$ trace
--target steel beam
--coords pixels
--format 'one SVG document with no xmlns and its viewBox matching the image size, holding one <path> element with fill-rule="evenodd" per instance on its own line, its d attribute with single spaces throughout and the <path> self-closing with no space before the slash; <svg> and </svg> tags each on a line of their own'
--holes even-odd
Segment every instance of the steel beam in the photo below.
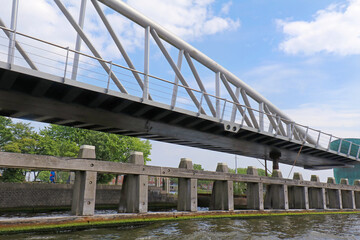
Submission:
<svg viewBox="0 0 360 240">
<path fill-rule="evenodd" d="M 177 48 L 182 49 L 186 52 L 190 53 L 191 57 L 214 72 L 220 72 L 227 76 L 228 81 L 237 87 L 244 89 L 251 98 L 258 102 L 264 102 L 272 112 L 274 112 L 282 118 L 287 120 L 292 121 L 290 117 L 289 117 L 273 104 L 268 100 L 232 73 L 198 50 L 192 46 L 175 35 L 171 33 L 161 26 L 143 15 L 123 2 L 116 0 L 98 0 L 107 6 L 133 21 L 141 26 L 145 27 L 149 26 L 157 32 L 160 38 Z M 308 138 L 309 143 L 315 144 L 315 142 L 312 138 Z M 298 128 L 300 133 L 304 134 L 303 129 Z"/>
<path fill-rule="evenodd" d="M 87 0 L 81 0 L 81 2 L 79 18 L 78 24 L 81 29 L 83 29 L 85 17 L 86 5 Z M 78 68 L 79 60 L 79 54 L 75 52 L 73 66 L 71 79 L 74 80 L 76 80 Z M 81 37 L 79 33 L 77 35 L 76 42 L 75 51 L 80 52 L 81 48 Z"/>
<path fill-rule="evenodd" d="M 150 30 L 150 31 L 153 38 L 157 44 L 163 54 L 167 60 L 177 76 L 181 82 L 185 87 L 185 89 L 190 97 L 197 108 L 197 109 L 201 109 L 201 112 L 202 114 L 206 114 L 204 110 L 200 105 L 197 99 L 193 93 L 189 88 L 189 86 L 180 71 L 177 67 L 175 63 L 173 61 L 171 57 L 162 43 L 155 30 L 153 29 Z"/>
<path fill-rule="evenodd" d="M 11 26 L 10 28 L 14 31 L 10 33 L 9 43 L 8 56 L 8 64 L 11 66 L 14 62 L 15 48 L 16 34 L 17 24 L 18 10 L 19 0 L 13 0 L 12 8 L 11 21 Z"/>
<path fill-rule="evenodd" d="M 100 59 L 102 59 L 101 55 L 99 53 L 92 44 L 91 42 L 79 25 L 75 22 L 74 18 L 71 15 L 66 9 L 64 5 L 62 4 L 60 0 L 54 0 L 57 5 L 59 8 L 63 13 L 73 27 L 81 37 L 90 50 L 94 55 L 96 57 Z M 110 68 L 106 63 L 105 61 L 98 60 L 100 64 L 104 69 L 111 77 L 111 78 L 122 93 L 127 93 L 126 89 L 124 87 L 118 79 L 113 72 L 111 72 Z"/>
<path fill-rule="evenodd" d="M 97 1 L 98 0 L 91 0 L 91 1 L 95 8 L 102 21 L 107 29 L 115 44 L 119 50 L 129 68 L 135 70 L 137 70 L 136 69 L 121 42 L 117 36 L 111 25 L 103 12 L 100 7 Z M 149 42 L 145 34 L 145 60 L 144 73 L 145 86 L 139 75 L 136 71 L 131 71 L 134 77 L 138 83 L 144 94 L 143 98 L 152 100 L 150 95 L 148 93 L 149 85 L 148 85 L 149 63 Z"/>
</svg>

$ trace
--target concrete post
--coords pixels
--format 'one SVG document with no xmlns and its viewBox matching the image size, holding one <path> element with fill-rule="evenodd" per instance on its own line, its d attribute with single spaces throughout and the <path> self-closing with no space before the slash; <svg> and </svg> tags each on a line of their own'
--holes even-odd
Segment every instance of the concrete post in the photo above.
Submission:
<svg viewBox="0 0 360 240">
<path fill-rule="evenodd" d="M 97 172 L 87 171 L 75 171 L 75 181 L 73 187 L 72 206 L 71 211 L 71 215 L 88 216 L 94 215 L 95 205 L 96 188 Z M 84 145 L 80 147 L 80 151 L 78 156 L 79 158 L 94 159 L 96 158 L 95 151 L 95 146 Z"/>
<path fill-rule="evenodd" d="M 264 210 L 263 191 L 263 184 L 261 183 L 249 183 L 248 181 L 247 186 L 247 208 L 250 209 L 260 210 Z M 250 175 L 254 176 L 258 176 L 258 172 L 256 167 L 249 166 L 247 170 L 247 174 Z"/>
<path fill-rule="evenodd" d="M 233 185 L 233 181 L 222 181 L 216 180 L 218 181 L 214 181 L 209 210 L 225 210 L 232 211 L 234 210 L 234 206 Z M 229 173 L 228 167 L 226 163 L 218 163 L 216 171 L 217 172 Z"/>
<path fill-rule="evenodd" d="M 341 190 L 342 208 L 345 209 L 355 209 L 355 202 L 354 191 L 348 190 Z M 343 177 L 340 181 L 340 184 L 346 185 L 350 185 L 348 183 L 348 179 L 344 178 Z"/>
<path fill-rule="evenodd" d="M 178 178 L 178 201 L 177 210 L 180 211 L 187 211 L 196 212 L 197 210 L 197 179 L 182 178 Z M 179 165 L 179 168 L 192 169 L 193 169 L 193 165 L 191 159 L 186 158 L 182 158 Z"/>
<path fill-rule="evenodd" d="M 360 191 L 355 191 L 354 193 L 355 203 L 355 207 L 358 209 L 360 209 Z M 354 182 L 354 186 L 360 186 L 360 180 L 355 180 Z"/>
<path fill-rule="evenodd" d="M 148 175 L 125 175 L 124 178 L 122 187 L 121 192 L 119 205 L 118 212 L 123 213 L 146 213 L 148 210 Z M 129 158 L 128 163 L 139 165 L 144 165 L 144 158 L 142 152 L 132 152 Z"/>
<path fill-rule="evenodd" d="M 287 185 L 272 184 L 268 184 L 266 188 L 266 192 L 265 199 L 264 207 L 268 209 L 283 209 L 287 210 L 289 209 L 288 196 L 288 189 Z M 277 178 L 282 178 L 282 174 L 280 170 L 273 170 L 272 177 Z"/>
<path fill-rule="evenodd" d="M 289 208 L 292 209 L 309 209 L 308 194 L 308 189 L 307 187 L 297 186 L 289 186 L 288 188 L 289 202 Z M 293 179 L 296 180 L 303 181 L 303 178 L 301 173 L 295 172 L 293 176 Z"/>
<path fill-rule="evenodd" d="M 342 209 L 342 203 L 341 190 L 337 189 L 326 189 L 329 202 L 329 208 L 336 209 Z M 335 179 L 334 177 L 328 177 L 327 183 L 334 184 L 336 184 Z"/>
<path fill-rule="evenodd" d="M 309 196 L 309 208 L 312 209 L 326 209 L 326 205 L 325 190 L 324 188 L 309 188 L 308 192 Z M 316 182 L 320 182 L 319 176 L 315 175 L 312 175 L 311 177 L 311 181 Z"/>
<path fill-rule="evenodd" d="M 163 178 L 163 190 L 167 193 L 171 192 L 170 191 L 170 178 Z"/>
</svg>

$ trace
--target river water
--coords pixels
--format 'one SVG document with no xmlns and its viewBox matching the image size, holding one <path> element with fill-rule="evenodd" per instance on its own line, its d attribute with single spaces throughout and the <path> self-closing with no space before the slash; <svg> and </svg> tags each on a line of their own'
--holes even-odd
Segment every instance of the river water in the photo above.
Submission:
<svg viewBox="0 0 360 240">
<path fill-rule="evenodd" d="M 318 215 L 296 216 L 271 216 L 267 217 L 239 218 L 210 219 L 192 220 L 168 221 L 108 228 L 90 229 L 78 231 L 68 231 L 48 233 L 17 234 L 5 236 L 0 235 L 0 239 L 29 239 L 33 240 L 42 239 L 72 239 L 76 240 L 109 239 L 182 239 L 190 240 L 205 239 L 360 239 L 360 214 L 337 214 L 335 215 Z"/>
</svg>

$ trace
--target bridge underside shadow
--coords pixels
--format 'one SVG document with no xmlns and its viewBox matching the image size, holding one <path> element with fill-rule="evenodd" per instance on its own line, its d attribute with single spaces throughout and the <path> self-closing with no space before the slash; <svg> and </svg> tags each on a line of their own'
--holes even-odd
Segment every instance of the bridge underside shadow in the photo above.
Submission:
<svg viewBox="0 0 360 240">
<path fill-rule="evenodd" d="M 64 82 L 64 78 L 13 65 L 10 71 L 7 63 L 0 62 L 0 115 L 86 129 L 137 137 L 170 143 L 263 159 L 269 159 L 270 152 L 282 153 L 279 162 L 292 165 L 297 157 L 296 166 L 312 169 L 322 169 L 345 166 L 350 166 L 357 162 L 343 154 L 336 154 L 321 148 L 317 148 L 305 143 L 298 158 L 298 153 L 303 143 L 299 141 L 285 137 L 255 130 L 244 126 L 237 132 L 231 132 L 226 130 L 223 123 L 210 116 L 202 115 L 189 111 L 176 108 L 172 109 L 167 105 L 151 101 L 143 102 L 141 98 L 113 91 L 106 92 L 106 89 L 68 79 Z"/>
</svg>

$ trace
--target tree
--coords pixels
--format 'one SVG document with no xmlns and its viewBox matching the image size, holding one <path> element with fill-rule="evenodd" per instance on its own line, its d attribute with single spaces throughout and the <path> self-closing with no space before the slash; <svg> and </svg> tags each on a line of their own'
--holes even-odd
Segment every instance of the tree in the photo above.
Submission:
<svg viewBox="0 0 360 240">
<path fill-rule="evenodd" d="M 0 149 L 1 151 L 2 147 L 10 141 L 11 141 L 12 137 L 12 133 L 9 127 L 11 125 L 12 121 L 8 118 L 7 118 L 0 116 Z"/>
<path fill-rule="evenodd" d="M 20 153 L 33 154 L 37 154 L 37 140 L 39 139 L 39 135 L 33 131 L 33 128 L 28 124 L 20 122 L 14 123 L 9 119 L 4 120 L 2 116 L 2 120 L 0 120 L 1 126 L 0 128 L 7 138 L 4 142 L 1 149 L 2 151 Z M 27 171 L 22 169 L 13 169 L 7 168 L 2 170 L 2 174 L 1 181 L 8 182 L 21 182 L 25 181 L 25 177 Z"/>
<path fill-rule="evenodd" d="M 131 151 L 140 151 L 144 153 L 144 163 L 151 160 L 149 157 L 151 149 L 151 143 L 147 140 L 144 141 L 136 138 L 87 130 L 55 125 L 51 125 L 37 132 L 27 123 L 20 122 L 14 123 L 10 118 L 0 117 L 0 151 L 57 156 L 66 157 L 77 157 L 80 145 L 94 145 L 96 149 L 96 158 L 99 160 L 119 162 L 126 162 L 130 155 Z M 0 176 L 0 181 L 15 181 L 17 182 L 25 180 L 26 170 L 12 170 L 4 169 L 2 178 Z M 98 183 L 107 183 L 115 176 L 110 174 L 98 174 Z M 35 179 L 38 177 L 42 180 L 48 181 L 46 171 L 43 172 L 37 171 L 35 175 Z M 59 182 L 64 181 L 68 173 L 60 173 Z"/>
</svg>

